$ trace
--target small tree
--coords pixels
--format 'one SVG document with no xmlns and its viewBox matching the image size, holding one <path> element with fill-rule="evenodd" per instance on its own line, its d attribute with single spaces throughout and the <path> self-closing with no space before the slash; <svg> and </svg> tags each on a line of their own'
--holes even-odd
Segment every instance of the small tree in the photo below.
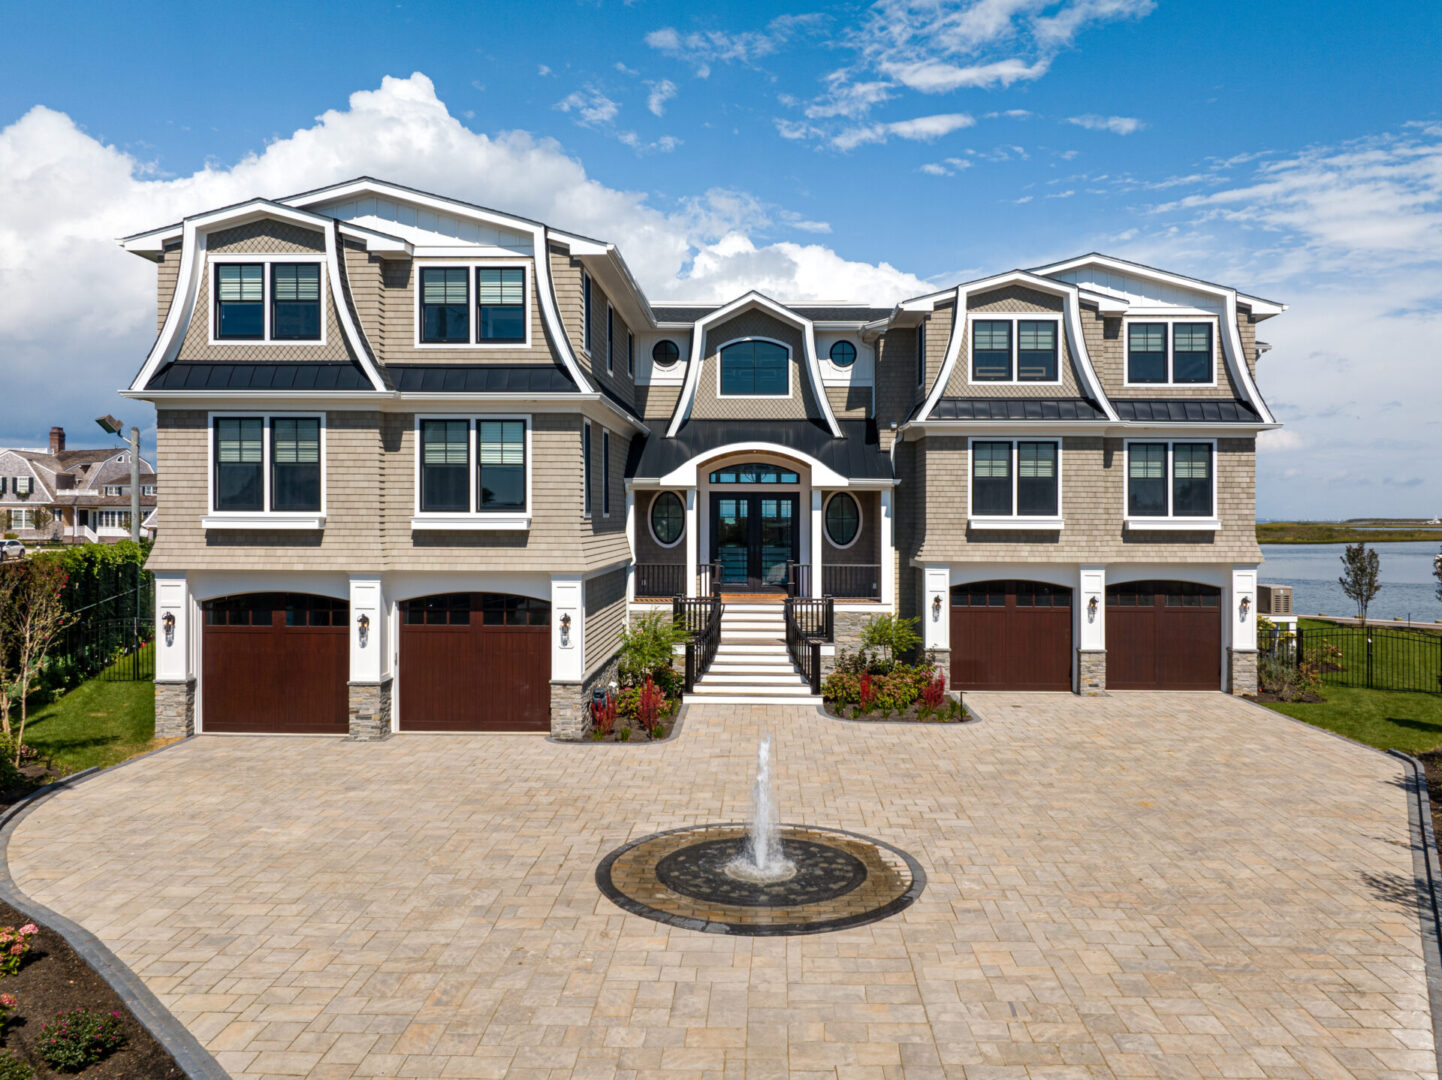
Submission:
<svg viewBox="0 0 1442 1080">
<path fill-rule="evenodd" d="M 1438 600 L 1442 602 L 1442 553 L 1439 553 L 1434 559 L 1433 576 L 1437 580 L 1436 595 Z"/>
<path fill-rule="evenodd" d="M 623 679 L 639 683 L 659 669 L 671 667 L 676 646 L 686 642 L 687 633 L 682 625 L 668 612 L 657 611 L 633 619 L 630 627 L 621 632 L 619 671 Z"/>
<path fill-rule="evenodd" d="M 1343 557 L 1343 573 L 1338 580 L 1345 594 L 1356 604 L 1359 618 L 1365 625 L 1369 605 L 1380 590 L 1380 560 L 1376 551 L 1368 549 L 1364 541 L 1347 545 Z"/>
<path fill-rule="evenodd" d="M 15 644 L 12 623 L 9 613 L 14 610 L 15 595 L 25 572 L 24 564 L 0 567 L 0 728 L 7 739 L 11 732 L 11 712 L 15 690 Z"/>
<path fill-rule="evenodd" d="M 884 664 L 888 671 L 903 657 L 907 656 L 919 645 L 921 640 L 915 629 L 919 620 L 901 618 L 888 613 L 869 618 L 862 628 L 861 641 L 862 649 L 880 649 L 886 654 Z"/>
<path fill-rule="evenodd" d="M 15 762 L 18 766 L 28 715 L 27 694 L 43 669 L 48 654 L 71 619 L 62 602 L 61 596 L 67 575 L 57 559 L 39 557 L 29 560 L 24 566 L 9 603 L 0 612 L 0 619 L 9 622 L 3 637 L 12 639 L 16 665 L 14 694 L 20 708 L 20 721 L 14 738 Z"/>
</svg>

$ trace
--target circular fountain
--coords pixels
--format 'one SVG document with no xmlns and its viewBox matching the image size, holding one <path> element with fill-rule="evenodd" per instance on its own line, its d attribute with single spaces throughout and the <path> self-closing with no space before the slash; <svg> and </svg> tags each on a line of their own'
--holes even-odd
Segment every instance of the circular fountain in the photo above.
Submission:
<svg viewBox="0 0 1442 1080">
<path fill-rule="evenodd" d="M 908 907 L 924 889 L 925 873 L 909 854 L 882 842 L 847 831 L 778 824 L 773 788 L 770 738 L 761 738 L 749 823 L 693 826 L 650 835 L 610 852 L 597 867 L 596 880 L 603 894 L 625 910 L 661 922 L 702 931 L 751 935 L 792 935 L 843 929 L 882 919 Z"/>
</svg>

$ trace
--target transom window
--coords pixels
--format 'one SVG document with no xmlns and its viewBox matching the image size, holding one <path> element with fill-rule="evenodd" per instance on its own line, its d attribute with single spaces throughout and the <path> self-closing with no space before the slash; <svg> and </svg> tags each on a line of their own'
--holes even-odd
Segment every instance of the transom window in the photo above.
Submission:
<svg viewBox="0 0 1442 1080">
<path fill-rule="evenodd" d="M 274 417 L 254 416 L 213 417 L 213 453 L 212 508 L 215 512 L 319 512 L 322 508 L 321 418 L 317 416 Z"/>
<path fill-rule="evenodd" d="M 1056 517 L 1059 505 L 1059 444 L 1054 441 L 972 441 L 971 517 Z"/>
<path fill-rule="evenodd" d="M 971 322 L 972 342 L 972 382 L 1043 382 L 1054 383 L 1059 381 L 1059 322 L 1053 319 L 976 319 Z"/>
<path fill-rule="evenodd" d="M 419 421 L 420 488 L 419 508 L 422 513 L 481 513 L 527 509 L 527 466 L 526 423 L 524 419 L 481 419 L 444 418 Z"/>
<path fill-rule="evenodd" d="M 733 396 L 789 396 L 789 352 L 785 347 L 769 341 L 744 341 L 728 345 L 720 351 L 720 394 Z"/>
<path fill-rule="evenodd" d="M 651 528 L 656 541 L 667 548 L 679 542 L 684 526 L 684 509 L 678 494 L 669 491 L 658 494 L 652 502 L 650 517 Z"/>
<path fill-rule="evenodd" d="M 1214 382 L 1213 324 L 1209 322 L 1174 322 L 1128 322 L 1127 327 L 1127 365 L 1126 380 L 1128 384 L 1210 384 Z"/>
<path fill-rule="evenodd" d="M 1214 513 L 1214 446 L 1209 442 L 1129 442 L 1127 446 L 1127 513 L 1130 518 L 1212 517 Z"/>
<path fill-rule="evenodd" d="M 799 478 L 797 473 L 774 465 L 755 463 L 743 465 L 732 466 L 710 473 L 710 481 L 714 484 L 730 484 L 734 483 L 751 484 L 798 483 Z"/>
</svg>

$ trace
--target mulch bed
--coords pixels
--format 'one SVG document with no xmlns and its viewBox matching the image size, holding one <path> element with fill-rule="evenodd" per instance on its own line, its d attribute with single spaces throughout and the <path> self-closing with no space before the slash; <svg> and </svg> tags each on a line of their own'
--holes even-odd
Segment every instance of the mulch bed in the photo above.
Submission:
<svg viewBox="0 0 1442 1080">
<path fill-rule="evenodd" d="M 850 712 L 854 706 L 847 705 L 839 706 L 833 700 L 825 700 L 823 711 L 830 716 L 846 720 L 888 722 L 907 722 L 929 724 L 953 724 L 969 722 L 975 719 L 967 710 L 949 719 L 940 719 L 934 715 L 922 716 L 920 706 L 916 704 L 909 706 L 906 710 L 885 715 L 878 711 L 874 711 L 853 717 Z"/>
<path fill-rule="evenodd" d="M 1244 695 L 1251 700 L 1261 703 L 1322 703 L 1326 699 L 1316 694 L 1308 693 L 1292 698 L 1285 698 L 1269 691 L 1260 690 L 1254 695 Z"/>
<path fill-rule="evenodd" d="M 618 720 L 615 730 L 600 739 L 590 738 L 586 741 L 613 743 L 620 742 L 637 743 L 660 742 L 669 740 L 674 732 L 676 724 L 674 715 L 663 724 L 664 734 L 657 738 L 653 739 L 648 736 L 645 730 L 639 727 L 631 727 L 629 739 L 621 740 L 619 732 L 622 723 Z"/>
<path fill-rule="evenodd" d="M 65 770 L 46 761 L 35 761 L 22 766 L 20 770 L 22 782 L 13 788 L 0 791 L 0 810 L 20 801 L 41 787 L 61 778 L 66 774 Z"/>
<path fill-rule="evenodd" d="M 36 1080 L 52 1080 L 77 1075 L 56 1072 L 44 1063 L 36 1050 L 42 1026 L 61 1012 L 80 1007 L 103 1013 L 118 1013 L 126 1041 L 117 1051 L 78 1074 L 87 1080 L 183 1080 L 185 1075 L 168 1052 L 135 1020 L 113 989 L 56 933 L 39 923 L 40 931 L 24 966 L 16 976 L 0 978 L 0 992 L 15 994 L 19 1002 L 4 1030 L 0 1045 L 34 1066 Z M 18 927 L 32 920 L 11 907 L 0 902 L 0 926 Z"/>
<path fill-rule="evenodd" d="M 1428 752 L 1414 755 L 1423 764 L 1424 768 L 1433 818 L 1434 834 L 1438 837 L 1442 837 L 1442 747 Z"/>
</svg>

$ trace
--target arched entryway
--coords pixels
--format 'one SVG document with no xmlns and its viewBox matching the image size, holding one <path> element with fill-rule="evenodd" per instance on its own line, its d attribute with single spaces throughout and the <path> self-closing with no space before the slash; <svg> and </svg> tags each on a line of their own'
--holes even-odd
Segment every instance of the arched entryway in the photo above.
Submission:
<svg viewBox="0 0 1442 1080">
<path fill-rule="evenodd" d="M 346 734 L 348 730 L 349 606 L 346 600 L 304 593 L 260 592 L 219 597 L 203 602 L 201 693 L 201 728 L 208 732 L 316 734 Z"/>
<path fill-rule="evenodd" d="M 548 731 L 550 727 L 550 602 L 532 597 L 501 593 L 459 592 L 413 598 L 400 602 L 398 709 L 400 731 Z"/>
<path fill-rule="evenodd" d="M 951 591 L 951 686 L 963 690 L 1008 690 L 1067 691 L 1072 688 L 1072 588 L 1036 581 L 1007 579 L 955 585 Z"/>
</svg>

